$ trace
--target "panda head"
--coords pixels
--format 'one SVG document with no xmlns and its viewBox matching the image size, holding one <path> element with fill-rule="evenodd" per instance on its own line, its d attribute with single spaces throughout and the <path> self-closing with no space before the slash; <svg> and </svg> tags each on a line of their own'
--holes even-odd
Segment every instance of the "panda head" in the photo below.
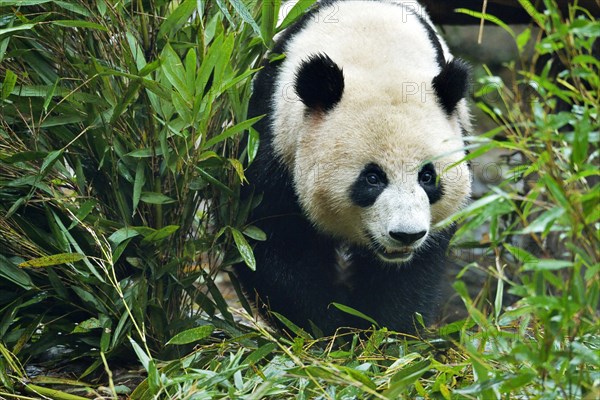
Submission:
<svg viewBox="0 0 600 400">
<path fill-rule="evenodd" d="M 389 263 L 407 263 L 416 252 L 427 248 L 428 241 L 435 240 L 435 224 L 456 211 L 464 204 L 470 192 L 470 178 L 468 168 L 461 160 L 464 156 L 462 133 L 469 125 L 465 102 L 468 68 L 458 59 L 447 62 L 432 79 L 414 80 L 404 84 L 389 77 L 369 76 L 363 71 L 347 71 L 325 53 L 311 54 L 296 64 L 294 76 L 294 89 L 298 101 L 279 111 L 279 124 L 291 134 L 275 136 L 275 146 L 292 172 L 299 201 L 310 220 L 324 232 L 353 244 L 369 248 L 383 261 Z"/>
</svg>

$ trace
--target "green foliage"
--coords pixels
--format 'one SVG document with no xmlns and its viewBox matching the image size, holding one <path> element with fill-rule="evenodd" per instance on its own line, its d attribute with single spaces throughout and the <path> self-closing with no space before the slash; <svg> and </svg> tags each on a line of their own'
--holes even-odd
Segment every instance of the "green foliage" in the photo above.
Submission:
<svg viewBox="0 0 600 400">
<path fill-rule="evenodd" d="M 481 87 L 476 94 L 478 105 L 501 127 L 477 139 L 477 148 L 503 150 L 508 156 L 507 179 L 483 198 L 473 203 L 457 217 L 465 221 L 454 240 L 468 243 L 479 242 L 478 247 L 490 256 L 475 266 L 488 270 L 497 283 L 495 299 L 471 300 L 464 285 L 459 282 L 455 287 L 463 299 L 477 329 L 463 332 L 461 342 L 473 365 L 475 382 L 455 393 L 486 398 L 500 398 L 508 395 L 538 398 L 595 398 L 599 395 L 600 359 L 600 323 L 598 313 L 600 290 L 600 212 L 600 172 L 598 165 L 600 135 L 599 60 L 592 54 L 600 36 L 600 23 L 575 5 L 563 19 L 552 1 L 545 1 L 547 12 L 538 14 L 528 1 L 522 1 L 543 34 L 538 35 L 532 26 L 517 36 L 508 26 L 502 25 L 515 38 L 521 57 L 521 66 L 508 65 L 516 78 L 516 82 L 504 84 L 500 78 L 491 75 L 481 79 Z M 474 229 L 486 223 L 489 231 L 484 240 L 473 236 Z M 529 60 L 524 51 L 534 35 L 539 38 L 534 44 L 533 59 Z M 505 309 L 504 295 L 510 295 L 517 302 Z"/>
<path fill-rule="evenodd" d="M 466 320 L 446 325 L 424 337 L 408 337 L 380 328 L 316 340 L 281 315 L 276 316 L 296 337 L 278 337 L 244 313 L 234 319 L 214 281 L 218 269 L 239 261 L 256 268 L 250 240 L 266 240 L 264 233 L 245 222 L 251 203 L 241 204 L 238 195 L 245 165 L 254 158 L 259 138 L 246 114 L 252 72 L 275 34 L 315 1 L 299 1 L 279 27 L 275 24 L 281 3 L 232 0 L 134 2 L 4 1 L 0 17 L 0 333 L 0 398 L 16 393 L 63 398 L 129 395 L 132 399 L 337 398 L 373 398 L 497 399 L 501 398 L 592 399 L 600 397 L 600 323 L 599 319 L 600 277 L 599 62 L 592 52 L 600 34 L 600 22 L 575 5 L 562 17 L 553 1 L 545 0 L 546 12 L 537 12 L 528 0 L 519 0 L 536 25 L 518 34 L 494 17 L 484 17 L 507 30 L 519 52 L 519 60 L 507 65 L 514 82 L 487 73 L 474 93 L 477 104 L 498 126 L 471 141 L 469 159 L 494 149 L 507 153 L 506 180 L 451 219 L 461 223 L 455 243 L 478 254 L 466 268 L 487 271 L 494 290 L 472 297 L 464 282 L 454 284 L 470 315 Z M 76 380 L 39 376 L 29 380 L 23 366 L 51 350 L 62 349 L 62 357 L 89 366 Z M 146 378 L 134 391 L 114 381 L 111 370 L 136 359 Z M 250 143 L 241 158 L 239 137 L 248 130 Z M 104 369 L 99 385 L 90 384 L 92 371 Z M 357 313 L 341 304 L 331 306 Z"/>
<path fill-rule="evenodd" d="M 148 378 L 132 393 L 131 398 L 136 400 L 159 398 L 172 399 L 281 398 L 298 398 L 303 399 L 322 398 L 372 398 L 383 399 L 412 398 L 416 396 L 449 394 L 455 378 L 470 375 L 468 363 L 455 357 L 451 361 L 458 363 L 450 368 L 437 360 L 435 354 L 440 346 L 449 351 L 449 342 L 430 343 L 424 342 L 409 342 L 385 329 L 362 333 L 353 333 L 341 335 L 336 338 L 315 340 L 302 336 L 276 339 L 270 333 L 259 326 L 255 326 L 255 332 L 222 342 L 203 343 L 193 352 L 179 360 L 167 363 L 156 371 L 148 371 Z M 346 343 L 345 349 L 339 349 L 339 339 Z M 453 358 L 458 353 L 449 353 Z"/>
<path fill-rule="evenodd" d="M 262 21 L 262 33 L 245 4 L 239 1 L 215 2 L 188 0 L 169 2 L 85 2 L 39 1 L 17 2 L 3 7 L 0 21 L 0 215 L 0 341 L 21 360 L 33 359 L 51 348 L 63 346 L 70 359 L 93 356 L 90 372 L 102 364 L 98 352 L 110 359 L 127 357 L 131 334 L 149 354 L 164 351 L 166 341 L 184 328 L 194 326 L 201 312 L 208 320 L 220 311 L 230 326 L 234 323 L 213 281 L 217 269 L 243 258 L 249 265 L 254 261 L 244 233 L 260 235 L 256 228 L 244 226 L 248 207 L 239 203 L 239 186 L 243 179 L 243 159 L 238 159 L 239 136 L 258 119 L 245 120 L 253 65 L 262 55 L 274 31 L 273 22 Z"/>
</svg>

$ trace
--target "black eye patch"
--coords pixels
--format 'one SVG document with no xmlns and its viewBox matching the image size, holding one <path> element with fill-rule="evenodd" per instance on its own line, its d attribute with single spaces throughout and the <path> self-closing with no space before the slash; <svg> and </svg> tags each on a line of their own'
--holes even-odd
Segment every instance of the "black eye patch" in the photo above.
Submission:
<svg viewBox="0 0 600 400">
<path fill-rule="evenodd" d="M 418 179 L 419 185 L 423 188 L 427 195 L 429 199 L 430 204 L 433 204 L 439 200 L 440 200 L 443 194 L 443 189 L 441 181 L 438 176 L 436 172 L 435 167 L 432 163 L 428 163 L 421 168 L 418 175 Z"/>
<path fill-rule="evenodd" d="M 388 185 L 388 181 L 387 176 L 383 170 L 375 163 L 371 163 L 365 166 L 350 189 L 350 197 L 353 203 L 361 207 L 368 207 L 374 204 L 379 196 Z"/>
</svg>

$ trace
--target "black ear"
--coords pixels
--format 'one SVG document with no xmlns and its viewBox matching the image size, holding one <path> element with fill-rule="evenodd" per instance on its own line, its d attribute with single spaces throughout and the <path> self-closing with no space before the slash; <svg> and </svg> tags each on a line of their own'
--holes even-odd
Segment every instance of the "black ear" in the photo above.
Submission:
<svg viewBox="0 0 600 400">
<path fill-rule="evenodd" d="M 449 115 L 454 111 L 457 105 L 458 101 L 466 96 L 469 85 L 470 67 L 466 62 L 458 58 L 454 58 L 443 66 L 442 70 L 433 80 L 433 87 L 445 112 Z"/>
<path fill-rule="evenodd" d="M 326 54 L 317 54 L 302 62 L 296 76 L 295 89 L 302 102 L 308 107 L 313 110 L 322 111 L 330 111 L 340 100 L 344 90 L 344 79 L 343 72 Z"/>
</svg>

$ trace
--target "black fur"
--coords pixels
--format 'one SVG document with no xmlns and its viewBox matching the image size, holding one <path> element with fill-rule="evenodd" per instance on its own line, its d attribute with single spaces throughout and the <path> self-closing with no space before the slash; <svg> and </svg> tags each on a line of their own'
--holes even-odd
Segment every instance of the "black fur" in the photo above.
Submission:
<svg viewBox="0 0 600 400">
<path fill-rule="evenodd" d="M 429 245 L 422 248 L 415 254 L 409 263 L 396 267 L 391 267 L 387 265 L 378 265 L 370 251 L 362 249 L 354 249 L 352 259 L 354 269 L 353 282 L 357 283 L 352 292 L 349 305 L 370 316 L 381 325 L 403 332 L 411 333 L 420 330 L 414 319 L 414 313 L 418 312 L 422 315 L 425 323 L 429 323 L 434 319 L 436 311 L 435 305 L 439 302 L 439 283 L 444 275 L 447 248 L 453 231 L 445 231 L 433 235 L 428 238 Z"/>
<path fill-rule="evenodd" d="M 467 63 L 460 59 L 455 58 L 448 62 L 445 59 L 441 43 L 433 27 L 421 16 L 415 14 L 423 26 L 427 31 L 429 39 L 436 52 L 436 59 L 441 71 L 433 80 L 433 87 L 436 93 L 440 103 L 447 115 L 451 115 L 454 111 L 459 100 L 466 96 L 469 84 L 470 69 Z"/>
<path fill-rule="evenodd" d="M 336 302 L 352 307 L 375 319 L 381 325 L 400 332 L 413 332 L 417 330 L 413 316 L 415 312 L 422 313 L 426 323 L 431 322 L 438 302 L 439 286 L 444 270 L 445 254 L 452 232 L 444 231 L 430 237 L 427 245 L 418 250 L 409 263 L 399 266 L 391 266 L 381 261 L 370 249 L 354 247 L 350 248 L 346 279 L 340 280 L 336 264 L 336 250 L 341 244 L 335 239 L 318 231 L 303 213 L 293 186 L 292 172 L 274 155 L 272 124 L 273 101 L 283 101 L 274 86 L 281 62 L 265 62 L 255 80 L 248 116 L 267 115 L 254 126 L 261 134 L 258 155 L 245 173 L 251 185 L 244 186 L 242 196 L 247 198 L 254 193 L 263 193 L 263 201 L 253 211 L 249 222 L 261 228 L 267 235 L 267 241 L 255 243 L 254 250 L 257 266 L 255 273 L 243 264 L 235 265 L 236 272 L 247 293 L 265 316 L 271 310 L 280 313 L 301 327 L 310 331 L 312 322 L 326 335 L 334 333 L 338 327 L 368 328 L 370 323 L 337 310 L 331 303 Z M 285 31 L 274 46 L 272 53 L 285 53 L 286 43 L 291 37 L 304 28 L 313 15 L 314 9 Z M 322 98 L 311 89 L 307 94 L 302 88 L 298 93 L 308 107 L 322 107 L 324 111 L 335 104 L 336 96 Z M 349 195 L 355 203 L 366 205 L 377 197 L 361 194 L 357 183 Z M 340 94 L 339 73 L 335 72 L 338 81 L 330 92 Z M 336 0 L 325 0 L 320 6 L 331 4 Z"/>
<path fill-rule="evenodd" d="M 431 44 L 434 48 L 436 52 L 436 60 L 439 67 L 442 68 L 445 63 L 446 63 L 443 51 L 443 48 L 439 39 L 433 27 L 420 15 L 414 14 L 426 30 Z"/>
<path fill-rule="evenodd" d="M 426 193 L 428 197 L 430 204 L 434 204 L 442 198 L 443 194 L 443 188 L 442 183 L 436 172 L 434 165 L 431 163 L 427 163 L 421 170 L 418 175 L 419 183 Z M 432 179 L 429 183 L 422 182 L 422 178 L 425 173 L 428 173 L 432 175 Z"/>
<path fill-rule="evenodd" d="M 343 71 L 325 54 L 318 54 L 303 62 L 298 71 L 296 77 L 295 88 L 298 95 L 304 104 L 312 110 L 321 111 L 330 111 L 341 99 L 344 88 L 344 82 Z"/>
<path fill-rule="evenodd" d="M 460 59 L 455 58 L 444 65 L 441 71 L 433 80 L 433 86 L 441 105 L 447 114 L 450 115 L 454 112 L 459 101 L 466 96 L 468 90 L 470 69 L 467 63 Z"/>
<path fill-rule="evenodd" d="M 379 196 L 384 190 L 387 187 L 388 181 L 386 174 L 378 165 L 371 163 L 366 166 L 360 174 L 356 181 L 351 188 L 350 197 L 353 203 L 361 207 L 367 207 L 373 205 Z M 367 181 L 367 175 L 374 174 L 379 177 L 377 184 L 372 184 Z"/>
</svg>

